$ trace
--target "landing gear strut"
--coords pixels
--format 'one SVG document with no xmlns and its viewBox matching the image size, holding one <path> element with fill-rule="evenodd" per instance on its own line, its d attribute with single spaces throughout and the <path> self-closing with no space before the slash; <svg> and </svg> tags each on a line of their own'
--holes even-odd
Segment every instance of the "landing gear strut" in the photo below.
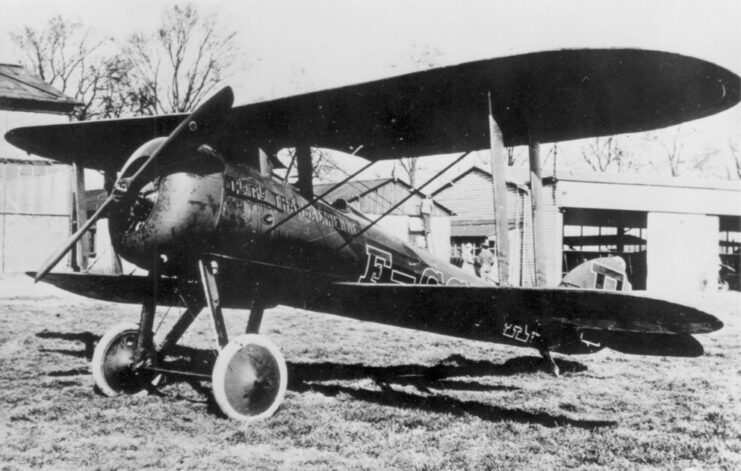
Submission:
<svg viewBox="0 0 741 471">
<path fill-rule="evenodd" d="M 556 377 L 560 377 L 560 371 L 558 366 L 553 358 L 552 358 L 549 347 L 543 342 L 539 347 L 539 352 L 543 358 L 543 364 L 545 369 Z"/>
<path fill-rule="evenodd" d="M 103 336 L 96 346 L 92 361 L 92 371 L 95 384 L 102 393 L 110 397 L 122 394 L 133 394 L 144 393 L 160 384 L 163 375 L 158 370 L 158 360 L 175 345 L 202 309 L 202 304 L 194 300 L 187 299 L 181 296 L 181 300 L 188 306 L 186 310 L 165 337 L 161 344 L 155 348 L 152 329 L 142 332 L 141 325 L 152 325 L 149 316 L 153 320 L 155 307 L 149 300 L 144 303 L 142 310 L 142 321 L 139 325 L 132 323 L 124 323 L 115 325 Z"/>
</svg>

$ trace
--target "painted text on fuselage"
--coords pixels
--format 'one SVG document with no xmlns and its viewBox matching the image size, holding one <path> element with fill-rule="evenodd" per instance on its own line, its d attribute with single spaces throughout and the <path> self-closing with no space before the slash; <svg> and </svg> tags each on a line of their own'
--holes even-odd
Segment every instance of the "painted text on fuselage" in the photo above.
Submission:
<svg viewBox="0 0 741 471">
<path fill-rule="evenodd" d="M 452 285 L 468 285 L 468 283 L 456 277 L 445 277 L 444 273 L 440 270 L 436 270 L 431 267 L 426 267 L 419 278 L 416 274 L 406 271 L 394 266 L 392 253 L 388 251 L 366 244 L 365 248 L 366 256 L 366 264 L 364 273 L 360 276 L 358 281 L 362 283 L 384 283 L 407 284 Z"/>
<path fill-rule="evenodd" d="M 261 185 L 257 181 L 249 179 L 242 179 L 226 176 L 225 183 L 227 195 L 249 200 L 281 212 L 292 214 L 298 212 L 298 216 L 333 228 L 350 235 L 354 235 L 359 232 L 359 225 L 354 221 L 342 216 L 318 203 L 302 209 L 304 205 L 298 200 L 271 190 Z"/>
</svg>

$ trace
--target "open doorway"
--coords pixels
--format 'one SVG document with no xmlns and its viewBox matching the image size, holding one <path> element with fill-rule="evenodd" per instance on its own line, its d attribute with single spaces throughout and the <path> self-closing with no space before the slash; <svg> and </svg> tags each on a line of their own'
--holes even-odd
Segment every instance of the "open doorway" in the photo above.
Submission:
<svg viewBox="0 0 741 471">
<path fill-rule="evenodd" d="M 719 216 L 719 255 L 720 260 L 719 279 L 719 285 L 720 289 L 728 289 L 737 291 L 741 291 L 741 217 L 735 216 Z"/>
</svg>

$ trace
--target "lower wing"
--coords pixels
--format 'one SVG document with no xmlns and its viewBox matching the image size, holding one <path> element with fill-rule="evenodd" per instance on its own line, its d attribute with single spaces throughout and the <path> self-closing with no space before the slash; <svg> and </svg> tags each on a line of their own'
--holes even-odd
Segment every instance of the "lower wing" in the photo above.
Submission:
<svg viewBox="0 0 741 471">
<path fill-rule="evenodd" d="M 690 335 L 713 332 L 723 327 L 723 323 L 712 315 L 691 307 L 659 299 L 619 292 L 558 288 L 516 288 L 314 282 L 309 278 L 276 286 L 276 302 L 352 318 L 466 338 L 540 348 L 544 344 L 553 351 L 572 354 L 593 352 L 607 347 L 624 353 L 675 356 L 700 356 L 704 348 Z M 114 302 L 139 303 L 153 292 L 147 277 L 50 273 L 45 281 L 62 289 L 88 297 Z M 184 283 L 173 278 L 162 278 L 157 287 L 158 304 L 177 305 L 181 295 L 199 296 L 201 292 L 197 282 Z M 223 307 L 245 308 L 249 303 L 236 292 L 227 290 L 222 294 Z"/>
<path fill-rule="evenodd" d="M 664 300 L 633 294 L 595 290 L 556 288 L 524 288 L 362 284 L 356 283 L 339 283 L 324 292 L 317 293 L 323 300 L 319 309 L 351 317 L 472 339 L 539 348 L 544 346 L 553 351 L 571 354 L 590 353 L 606 347 L 625 353 L 648 355 L 679 356 L 700 356 L 704 348 L 692 335 L 712 332 L 722 328 L 723 323 L 712 315 L 691 307 Z"/>
</svg>

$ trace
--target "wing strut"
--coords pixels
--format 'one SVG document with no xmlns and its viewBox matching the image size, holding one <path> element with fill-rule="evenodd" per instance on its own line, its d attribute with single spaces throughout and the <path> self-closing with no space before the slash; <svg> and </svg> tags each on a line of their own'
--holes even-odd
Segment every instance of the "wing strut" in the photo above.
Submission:
<svg viewBox="0 0 741 471">
<path fill-rule="evenodd" d="M 286 170 L 285 175 L 283 179 L 283 185 L 285 185 L 288 183 L 288 179 L 291 171 L 292 170 L 296 160 L 297 153 L 294 150 L 293 156 L 292 154 L 291 160 L 287 169 Z"/>
<path fill-rule="evenodd" d="M 546 263 L 546 248 L 544 218 L 544 196 L 542 180 L 540 149 L 540 144 L 530 136 L 529 151 L 530 179 L 533 236 L 535 275 L 535 286 L 544 286 L 547 284 Z"/>
<path fill-rule="evenodd" d="M 385 212 L 347 240 L 344 244 L 339 247 L 338 250 L 342 249 L 348 245 L 359 236 L 363 234 L 385 217 L 407 201 L 416 193 L 411 191 L 406 197 L 402 199 Z M 434 175 L 419 187 L 414 190 L 419 193 L 424 188 L 431 183 L 448 170 L 468 155 L 471 151 L 467 151 L 443 169 Z"/>
<path fill-rule="evenodd" d="M 313 199 L 312 165 L 311 151 L 311 147 L 304 144 L 296 145 L 296 154 L 298 177 L 297 187 L 302 195 L 309 200 Z"/>
<path fill-rule="evenodd" d="M 491 92 L 488 92 L 488 115 L 490 143 L 494 213 L 497 263 L 498 267 L 498 281 L 501 286 L 509 286 L 509 233 L 508 229 L 506 175 L 507 162 L 504 147 L 502 131 L 493 116 L 492 107 Z"/>
<path fill-rule="evenodd" d="M 378 161 L 370 161 L 370 162 L 357 171 L 350 175 L 340 182 L 332 186 L 330 189 L 318 196 L 310 198 L 306 204 L 266 231 L 264 235 L 267 235 L 293 218 L 309 207 L 314 205 L 317 201 L 321 200 L 328 195 L 364 171 Z M 350 155 L 355 155 L 356 152 L 360 150 L 363 146 L 361 145 Z"/>
<path fill-rule="evenodd" d="M 80 164 L 78 160 L 75 160 L 72 165 L 74 186 L 73 190 L 74 204 L 73 208 L 75 228 L 83 227 L 87 221 L 87 213 L 84 166 Z M 75 245 L 75 259 L 72 264 L 77 269 L 84 272 L 88 270 L 90 251 L 90 235 L 86 233 L 83 237 L 79 239 Z"/>
</svg>

